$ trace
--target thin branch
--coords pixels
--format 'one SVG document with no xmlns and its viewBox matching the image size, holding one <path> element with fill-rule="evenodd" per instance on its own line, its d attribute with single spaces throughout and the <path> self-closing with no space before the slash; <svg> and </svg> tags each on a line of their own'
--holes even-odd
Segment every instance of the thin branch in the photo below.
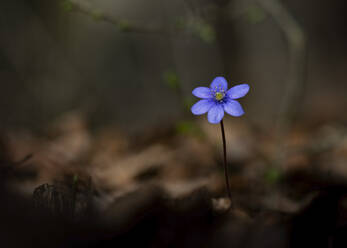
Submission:
<svg viewBox="0 0 347 248">
<path fill-rule="evenodd" d="M 18 166 L 19 166 L 25 163 L 31 159 L 34 155 L 35 154 L 29 154 L 22 159 L 18 161 L 13 163 L 13 165 Z"/>
<path fill-rule="evenodd" d="M 125 32 L 148 33 L 154 34 L 157 33 L 163 33 L 164 31 L 163 27 L 159 26 L 142 25 L 136 24 L 128 20 L 119 18 L 109 15 L 102 11 L 96 10 L 92 7 L 85 1 L 73 0 L 65 0 L 63 3 L 69 11 L 79 12 L 79 13 L 90 16 L 96 20 L 110 23 L 114 25 L 121 31 Z"/>
<path fill-rule="evenodd" d="M 279 0 L 256 0 L 264 10 L 271 15 L 273 19 L 277 24 L 285 36 L 288 44 L 289 54 L 289 72 L 287 86 L 280 110 L 279 126 L 290 125 L 293 117 L 293 114 L 298 108 L 299 103 L 298 98 L 302 93 L 305 80 L 306 66 L 307 62 L 306 57 L 306 39 L 305 34 L 301 27 L 295 19 Z"/>
<path fill-rule="evenodd" d="M 306 56 L 306 39 L 304 31 L 299 24 L 282 3 L 278 0 L 257 0 L 261 7 L 272 16 L 273 19 L 277 24 L 285 36 L 288 44 L 289 54 L 289 72 L 287 86 L 280 111 L 279 124 L 281 125 L 290 124 L 293 118 L 293 114 L 298 108 L 299 101 L 297 101 L 302 92 L 305 81 L 306 63 L 307 65 Z"/>
<path fill-rule="evenodd" d="M 282 143 L 282 139 L 289 131 L 293 121 L 296 111 L 298 110 L 301 103 L 300 98 L 302 97 L 306 78 L 306 73 L 307 61 L 306 57 L 307 53 L 306 48 L 306 37 L 304 31 L 286 7 L 278 0 L 256 0 L 259 5 L 271 16 L 283 33 L 287 41 L 289 56 L 289 69 L 288 80 L 282 102 L 280 106 L 279 116 L 277 122 L 277 130 L 280 144 Z M 280 149 L 279 153 L 283 155 L 284 151 L 282 145 L 279 145 Z"/>
</svg>

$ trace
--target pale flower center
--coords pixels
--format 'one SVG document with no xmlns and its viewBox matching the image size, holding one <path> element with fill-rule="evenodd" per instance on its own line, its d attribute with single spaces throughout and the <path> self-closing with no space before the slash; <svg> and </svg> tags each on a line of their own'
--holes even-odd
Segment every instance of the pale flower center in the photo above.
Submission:
<svg viewBox="0 0 347 248">
<path fill-rule="evenodd" d="M 215 95 L 215 99 L 219 101 L 223 99 L 225 95 L 223 92 L 216 92 Z"/>
</svg>

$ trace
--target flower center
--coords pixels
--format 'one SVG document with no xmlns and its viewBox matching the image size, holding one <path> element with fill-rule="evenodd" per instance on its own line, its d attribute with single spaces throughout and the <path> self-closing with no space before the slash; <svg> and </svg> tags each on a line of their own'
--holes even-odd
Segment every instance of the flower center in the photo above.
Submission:
<svg viewBox="0 0 347 248">
<path fill-rule="evenodd" d="M 223 99 L 225 95 L 223 92 L 216 92 L 215 95 L 215 99 L 219 101 Z"/>
</svg>

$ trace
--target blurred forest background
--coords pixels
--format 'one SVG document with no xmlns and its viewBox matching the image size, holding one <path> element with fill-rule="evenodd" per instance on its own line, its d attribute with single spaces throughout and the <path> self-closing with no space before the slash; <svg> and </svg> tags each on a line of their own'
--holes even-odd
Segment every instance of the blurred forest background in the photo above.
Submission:
<svg viewBox="0 0 347 248">
<path fill-rule="evenodd" d="M 347 222 L 347 96 L 347 31 L 347 4 L 342 0 L 327 1 L 301 0 L 132 0 L 1 0 L 0 8 L 0 175 L 4 206 L 0 207 L 0 215 L 9 220 L 0 226 L 3 247 L 17 247 L 31 241 L 34 247 L 95 247 L 141 243 L 145 247 L 228 247 L 339 247 L 346 247 Z M 190 92 L 197 86 L 208 86 L 215 76 L 225 76 L 230 86 L 247 82 L 251 87 L 250 93 L 241 101 L 246 113 L 242 118 L 225 117 L 230 175 L 235 208 L 225 219 L 223 211 L 227 204 L 222 167 L 220 126 L 207 123 L 206 116 L 194 117 L 189 109 L 196 100 Z M 44 207 L 49 215 L 39 216 L 39 220 L 51 220 L 51 212 L 74 224 L 68 228 L 58 219 L 49 229 L 39 225 L 32 232 L 45 234 L 33 236 L 25 231 L 35 223 L 34 215 L 25 212 Z M 18 240 L 13 235 L 17 232 L 23 233 L 23 238 Z M 79 217 L 87 223 L 81 231 Z M 63 235 L 60 228 L 69 229 Z M 303 230 L 313 230 L 304 235 Z"/>
<path fill-rule="evenodd" d="M 1 4 L 1 81 L 3 86 L 1 92 L 1 127 L 29 127 L 37 129 L 62 113 L 76 109 L 87 113 L 89 120 L 97 126 L 112 122 L 126 129 L 140 129 L 144 126 L 173 121 L 182 117 L 179 100 L 165 84 L 165 73 L 170 73 L 181 83 L 183 97 L 190 97 L 192 88 L 199 84 L 209 84 L 215 75 L 224 75 L 230 83 L 247 82 L 252 85 L 252 94 L 246 102 L 247 118 L 266 126 L 272 124 L 279 112 L 280 101 L 286 93 L 290 54 L 285 34 L 278 22 L 256 1 L 199 1 L 195 0 L 179 1 L 101 1 L 15 1 L 3 0 Z M 346 22 L 344 1 L 329 1 L 324 2 L 291 0 L 282 2 L 300 27 L 307 41 L 307 75 L 299 106 L 300 117 L 311 121 L 344 119 L 343 111 L 346 104 L 345 90 L 346 36 L 344 29 Z M 74 3 L 90 11 L 90 15 L 75 9 Z M 115 25 L 103 19 L 102 15 L 118 20 Z M 132 30 L 132 25 L 145 30 Z"/>
</svg>

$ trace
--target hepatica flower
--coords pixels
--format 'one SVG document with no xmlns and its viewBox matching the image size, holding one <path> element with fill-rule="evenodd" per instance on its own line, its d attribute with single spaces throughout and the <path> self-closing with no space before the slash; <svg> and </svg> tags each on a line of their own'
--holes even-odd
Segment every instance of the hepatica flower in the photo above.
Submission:
<svg viewBox="0 0 347 248">
<path fill-rule="evenodd" d="M 224 112 L 232 116 L 238 117 L 243 115 L 244 111 L 237 99 L 241 98 L 247 94 L 250 88 L 248 84 L 240 84 L 228 89 L 228 83 L 224 77 L 216 77 L 212 82 L 209 88 L 207 87 L 198 87 L 193 90 L 193 95 L 197 97 L 203 99 L 196 103 L 192 106 L 191 110 L 194 115 L 201 115 L 207 113 L 208 121 L 213 124 L 220 123 L 222 136 L 223 146 L 223 156 L 226 186 L 229 198 L 230 198 L 230 209 L 232 205 L 232 200 L 229 181 L 228 172 L 226 150 L 226 142 L 225 135 L 224 126 L 223 122 Z"/>
<path fill-rule="evenodd" d="M 250 88 L 248 84 L 240 84 L 228 89 L 228 83 L 224 77 L 216 77 L 212 82 L 209 88 L 207 87 L 197 87 L 192 91 L 193 95 L 197 97 L 202 99 L 192 106 L 191 110 L 194 115 L 201 115 L 207 113 L 207 117 L 209 122 L 213 124 L 220 123 L 224 116 L 224 112 L 232 116 L 238 117 L 243 115 L 244 111 L 240 103 L 236 100 L 246 95 Z"/>
</svg>

